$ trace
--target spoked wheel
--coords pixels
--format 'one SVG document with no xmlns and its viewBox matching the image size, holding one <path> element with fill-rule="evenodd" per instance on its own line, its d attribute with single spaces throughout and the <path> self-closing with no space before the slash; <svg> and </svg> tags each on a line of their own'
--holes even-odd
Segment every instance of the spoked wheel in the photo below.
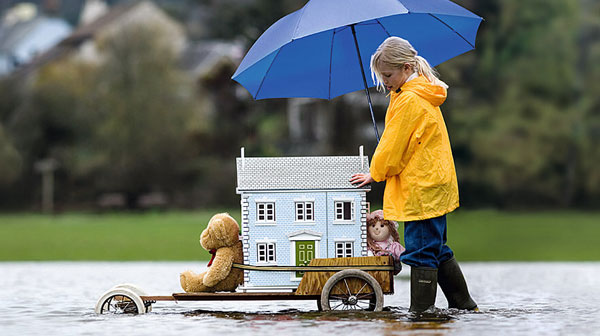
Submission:
<svg viewBox="0 0 600 336">
<path fill-rule="evenodd" d="M 95 308 L 95 312 L 99 314 L 143 314 L 148 311 L 144 302 L 138 294 L 129 289 L 116 287 L 106 292 L 98 301 Z"/>
<path fill-rule="evenodd" d="M 122 288 L 130 290 L 134 293 L 141 297 L 142 296 L 147 296 L 146 292 L 138 286 L 133 284 L 128 283 L 124 283 L 115 286 L 111 289 L 117 289 Z M 147 313 L 152 311 L 152 303 L 155 303 L 155 301 L 144 301 L 144 305 Z"/>
<path fill-rule="evenodd" d="M 383 293 L 380 285 L 375 278 L 366 272 L 355 269 L 350 269 L 341 271 L 333 275 L 324 285 L 321 295 L 321 308 L 326 311 L 331 310 L 352 310 L 381 311 L 383 306 Z"/>
<path fill-rule="evenodd" d="M 138 314 L 138 308 L 132 299 L 124 295 L 113 295 L 106 299 L 101 309 L 101 313 L 108 313 L 119 314 L 123 313 L 128 314 Z"/>
</svg>

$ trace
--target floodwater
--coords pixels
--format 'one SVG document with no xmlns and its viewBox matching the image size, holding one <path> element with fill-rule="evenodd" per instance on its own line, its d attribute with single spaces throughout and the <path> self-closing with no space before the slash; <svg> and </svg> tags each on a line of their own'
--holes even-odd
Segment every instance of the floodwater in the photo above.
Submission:
<svg viewBox="0 0 600 336">
<path fill-rule="evenodd" d="M 178 273 L 187 269 L 202 271 L 207 263 L 180 262 L 0 262 L 0 335 L 201 335 L 206 332 L 212 335 L 310 335 L 527 335 L 600 335 L 600 263 L 463 263 L 462 267 L 473 295 L 482 312 L 472 313 L 444 310 L 431 321 L 415 321 L 408 312 L 409 300 L 408 266 L 395 279 L 396 294 L 385 296 L 383 312 L 353 313 L 328 313 L 318 312 L 314 301 L 288 301 L 158 302 L 153 305 L 153 311 L 145 315 L 95 315 L 94 308 L 96 301 L 104 291 L 119 283 L 132 283 L 141 287 L 150 295 L 167 295 L 179 291 Z M 439 289 L 436 306 L 444 308 L 447 304 Z"/>
</svg>

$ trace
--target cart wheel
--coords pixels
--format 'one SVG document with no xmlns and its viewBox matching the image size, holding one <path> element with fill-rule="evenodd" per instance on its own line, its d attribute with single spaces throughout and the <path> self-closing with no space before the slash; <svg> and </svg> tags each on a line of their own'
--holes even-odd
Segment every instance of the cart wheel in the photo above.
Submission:
<svg viewBox="0 0 600 336">
<path fill-rule="evenodd" d="M 115 286 L 111 289 L 120 289 L 118 288 L 126 289 L 130 290 L 139 296 L 147 296 L 146 292 L 136 285 L 128 283 L 124 283 Z M 153 302 L 144 301 L 145 308 L 147 313 L 152 311 L 152 304 Z"/>
<path fill-rule="evenodd" d="M 101 296 L 96 305 L 95 310 L 96 314 L 143 314 L 147 312 L 144 302 L 138 294 L 131 290 L 126 288 L 112 288 Z"/>
<path fill-rule="evenodd" d="M 116 289 L 121 288 L 130 290 L 137 294 L 141 296 L 145 296 L 147 295 L 145 291 L 140 288 L 139 286 L 133 284 L 127 283 L 122 283 L 124 284 L 120 284 L 116 285 L 110 289 Z"/>
<path fill-rule="evenodd" d="M 356 269 L 349 269 L 338 272 L 328 279 L 322 290 L 321 297 L 321 306 L 323 311 L 334 310 L 358 310 L 381 311 L 383 306 L 383 293 L 380 285 L 375 278 L 366 272 Z"/>
</svg>

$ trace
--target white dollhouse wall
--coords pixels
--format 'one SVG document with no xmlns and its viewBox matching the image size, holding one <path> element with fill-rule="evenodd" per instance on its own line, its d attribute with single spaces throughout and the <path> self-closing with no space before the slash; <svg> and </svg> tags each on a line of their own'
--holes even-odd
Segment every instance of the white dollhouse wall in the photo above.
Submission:
<svg viewBox="0 0 600 336">
<path fill-rule="evenodd" d="M 368 158 L 363 155 L 361 146 L 358 156 L 298 157 L 246 157 L 243 148 L 237 162 L 238 192 L 241 196 L 242 224 L 242 238 L 244 250 L 244 263 L 249 265 L 288 266 L 306 265 L 312 258 L 354 257 L 367 255 L 366 236 L 366 217 L 369 207 L 366 197 L 369 187 L 357 188 L 348 181 L 352 174 L 369 171 Z M 261 290 L 291 291 L 298 287 L 302 275 L 295 272 L 253 271 L 244 271 L 244 284 L 240 289 L 244 291 Z"/>
</svg>

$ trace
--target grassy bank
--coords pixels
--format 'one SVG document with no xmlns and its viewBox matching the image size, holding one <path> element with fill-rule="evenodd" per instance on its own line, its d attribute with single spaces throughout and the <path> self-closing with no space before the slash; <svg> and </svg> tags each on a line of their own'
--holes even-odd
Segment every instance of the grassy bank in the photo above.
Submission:
<svg viewBox="0 0 600 336">
<path fill-rule="evenodd" d="M 52 216 L 31 214 L 9 215 L 0 215 L 0 260 L 184 260 L 205 259 L 210 256 L 199 244 L 199 235 L 215 211 L 177 212 L 134 214 L 68 214 Z"/>
<path fill-rule="evenodd" d="M 0 214 L 0 261 L 33 260 L 187 260 L 208 259 L 209 255 L 198 243 L 199 235 L 212 215 L 220 210 L 133 214 L 67 214 L 52 216 L 33 214 Z M 524 213 L 513 213 L 479 210 L 473 211 L 459 210 L 448 217 L 448 240 L 460 261 L 600 261 L 600 213 L 573 212 L 567 211 Z M 239 210 L 233 208 L 230 213 L 239 220 Z"/>
<path fill-rule="evenodd" d="M 489 211 L 468 211 L 460 210 L 448 216 L 448 243 L 455 250 L 458 260 L 481 261 L 600 261 L 600 212 L 551 211 L 547 212 L 518 213 Z"/>
</svg>

